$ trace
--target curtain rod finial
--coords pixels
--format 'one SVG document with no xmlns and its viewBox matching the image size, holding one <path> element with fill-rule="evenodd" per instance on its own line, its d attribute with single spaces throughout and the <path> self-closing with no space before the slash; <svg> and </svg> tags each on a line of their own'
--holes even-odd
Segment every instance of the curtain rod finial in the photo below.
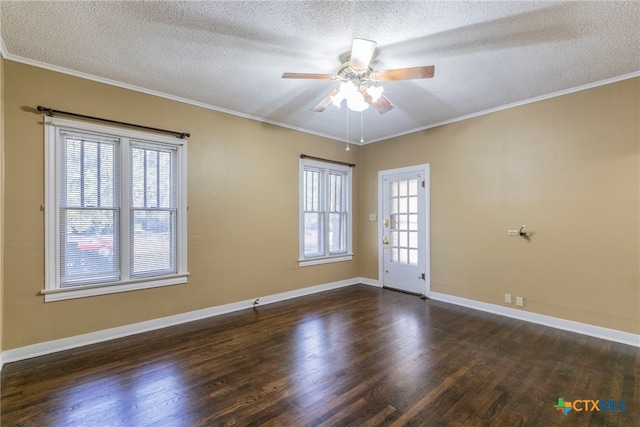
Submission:
<svg viewBox="0 0 640 427">
<path fill-rule="evenodd" d="M 47 112 L 48 115 L 52 117 L 53 115 L 53 110 L 50 108 L 48 108 L 38 105 L 37 108 L 38 111 L 43 112 Z"/>
</svg>

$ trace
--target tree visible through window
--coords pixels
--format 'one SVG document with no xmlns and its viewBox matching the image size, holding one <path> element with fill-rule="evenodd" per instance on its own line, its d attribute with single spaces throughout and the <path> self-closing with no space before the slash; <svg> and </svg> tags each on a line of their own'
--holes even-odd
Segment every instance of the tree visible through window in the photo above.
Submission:
<svg viewBox="0 0 640 427">
<path fill-rule="evenodd" d="M 175 221 L 176 208 L 175 189 L 175 157 L 172 150 L 135 143 L 131 148 L 132 172 L 132 213 L 133 217 L 132 250 L 133 257 L 132 270 L 132 275 L 142 275 L 154 273 L 175 273 Z"/>
<path fill-rule="evenodd" d="M 119 280 L 119 253 L 115 231 L 119 229 L 119 199 L 117 177 L 119 173 L 119 164 L 117 152 L 119 145 L 119 139 L 66 131 L 60 131 L 60 165 L 59 169 L 60 195 L 60 222 L 61 286 L 70 286 L 76 283 L 101 282 Z"/>
</svg>

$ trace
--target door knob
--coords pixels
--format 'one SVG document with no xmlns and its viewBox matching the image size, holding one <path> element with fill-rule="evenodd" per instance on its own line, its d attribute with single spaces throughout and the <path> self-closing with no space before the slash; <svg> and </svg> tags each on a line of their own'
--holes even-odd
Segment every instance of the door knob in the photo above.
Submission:
<svg viewBox="0 0 640 427">
<path fill-rule="evenodd" d="M 387 236 L 385 236 L 387 235 L 383 236 L 383 238 L 382 242 L 384 247 L 387 248 L 388 248 L 389 242 Z"/>
</svg>

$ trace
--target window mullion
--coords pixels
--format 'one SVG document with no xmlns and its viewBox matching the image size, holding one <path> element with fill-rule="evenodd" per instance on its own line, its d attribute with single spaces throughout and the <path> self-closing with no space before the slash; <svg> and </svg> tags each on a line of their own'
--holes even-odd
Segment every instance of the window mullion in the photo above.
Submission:
<svg viewBox="0 0 640 427">
<path fill-rule="evenodd" d="M 96 207 L 102 207 L 101 198 L 101 173 L 102 175 L 101 168 L 102 170 L 101 163 L 101 150 L 102 144 L 97 144 L 96 165 L 97 171 L 96 178 L 97 182 L 96 201 Z"/>
<path fill-rule="evenodd" d="M 81 140 L 80 145 L 80 206 L 85 207 L 85 142 Z"/>
<path fill-rule="evenodd" d="M 175 210 L 176 244 L 175 250 L 176 252 L 175 260 L 177 272 L 186 271 L 186 256 L 187 238 L 186 234 L 187 228 L 187 220 L 186 216 L 187 204 L 186 179 L 186 157 L 182 151 L 176 150 L 175 157 L 171 158 L 172 168 L 175 174 L 176 193 L 172 193 L 172 204 Z M 179 191 L 180 187 L 180 183 L 183 183 L 185 191 Z"/>
<path fill-rule="evenodd" d="M 120 228 L 119 239 L 120 268 L 121 280 L 125 281 L 130 279 L 131 275 L 131 239 L 133 216 L 131 205 L 132 180 L 131 173 L 131 151 L 129 138 L 121 138 L 120 151 L 120 190 L 119 194 L 120 198 L 119 223 Z"/>
<path fill-rule="evenodd" d="M 161 174 L 160 169 L 160 155 L 156 153 L 156 207 L 160 209 L 160 178 Z"/>
<path fill-rule="evenodd" d="M 324 224 L 323 231 L 323 240 L 324 256 L 330 256 L 330 242 L 329 237 L 330 229 L 330 223 L 329 219 L 330 215 L 329 211 L 330 209 L 330 196 L 331 192 L 329 188 L 330 186 L 330 174 L 327 168 L 323 174 L 323 185 L 321 185 L 321 203 L 323 204 L 322 208 Z"/>
<path fill-rule="evenodd" d="M 144 207 L 147 208 L 148 206 L 147 181 L 148 174 L 147 167 L 147 150 L 143 150 L 143 185 L 144 203 Z"/>
</svg>

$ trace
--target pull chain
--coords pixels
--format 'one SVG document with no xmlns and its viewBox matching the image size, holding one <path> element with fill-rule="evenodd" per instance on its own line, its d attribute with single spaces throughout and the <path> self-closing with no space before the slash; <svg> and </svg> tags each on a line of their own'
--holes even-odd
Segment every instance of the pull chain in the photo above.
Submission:
<svg viewBox="0 0 640 427">
<path fill-rule="evenodd" d="M 347 116 L 347 125 L 346 142 L 346 146 L 345 150 L 348 151 L 350 151 L 349 142 L 349 108 L 346 108 Z"/>
</svg>

